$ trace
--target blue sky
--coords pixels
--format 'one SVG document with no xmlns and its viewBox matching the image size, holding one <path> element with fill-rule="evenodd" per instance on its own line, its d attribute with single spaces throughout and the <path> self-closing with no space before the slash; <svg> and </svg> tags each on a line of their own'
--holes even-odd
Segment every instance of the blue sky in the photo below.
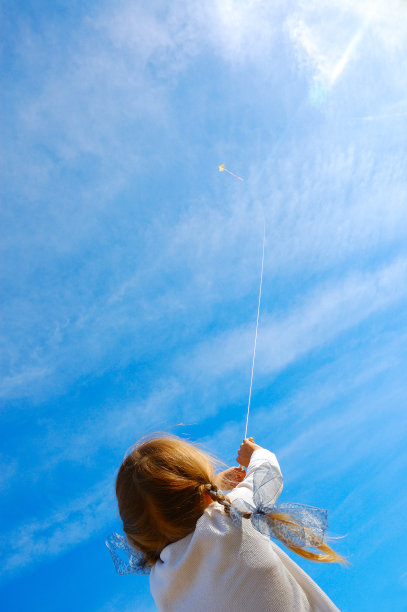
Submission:
<svg viewBox="0 0 407 612">
<path fill-rule="evenodd" d="M 164 2 L 2 1 L 2 113 L 1 432 L 1 598 L 7 610 L 81 610 L 100 612 L 155 609 L 145 577 L 117 577 L 103 542 L 107 534 L 120 527 L 114 499 L 114 475 L 127 448 L 141 435 L 161 429 L 198 441 L 232 466 L 244 431 L 256 314 L 264 214 L 266 235 L 263 293 L 249 433 L 261 444 L 277 452 L 286 482 L 282 499 L 329 508 L 331 533 L 347 537 L 334 545 L 352 563 L 348 569 L 299 562 L 344 611 L 406 609 L 407 575 L 405 508 L 407 371 L 407 75 L 407 4 L 401 1 L 339 0 Z M 217 172 L 220 162 L 246 179 L 244 183 Z"/>
</svg>

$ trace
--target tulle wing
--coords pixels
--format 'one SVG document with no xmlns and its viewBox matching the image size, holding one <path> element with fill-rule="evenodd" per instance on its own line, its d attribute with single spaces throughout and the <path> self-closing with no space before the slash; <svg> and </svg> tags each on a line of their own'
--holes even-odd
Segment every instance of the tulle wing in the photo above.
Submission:
<svg viewBox="0 0 407 612">
<path fill-rule="evenodd" d="M 272 536 L 288 546 L 301 547 L 308 546 L 317 547 L 323 543 L 325 533 L 328 528 L 327 510 L 296 503 L 282 503 L 271 509 L 268 521 Z M 281 520 L 273 520 L 273 513 L 284 514 L 294 524 L 282 522 Z"/>
<path fill-rule="evenodd" d="M 253 489 L 254 493 L 253 498 L 257 510 L 273 507 L 283 488 L 283 479 L 280 472 L 275 467 L 270 464 L 264 464 L 255 470 L 254 474 Z"/>
<path fill-rule="evenodd" d="M 117 573 L 121 575 L 134 573 L 143 574 L 149 573 L 149 569 L 144 555 L 140 552 L 133 549 L 129 544 L 126 538 L 116 533 L 112 533 L 106 541 L 106 545 L 110 552 Z"/>
<path fill-rule="evenodd" d="M 252 514 L 251 519 L 252 524 L 255 529 L 264 535 L 269 538 L 272 534 L 269 517 L 268 517 L 262 512 L 257 512 L 257 511 Z"/>
</svg>

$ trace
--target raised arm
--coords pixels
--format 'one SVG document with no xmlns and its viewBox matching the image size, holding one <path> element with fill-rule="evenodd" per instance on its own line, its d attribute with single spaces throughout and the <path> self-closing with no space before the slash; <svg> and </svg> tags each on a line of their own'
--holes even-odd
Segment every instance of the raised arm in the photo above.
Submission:
<svg viewBox="0 0 407 612">
<path fill-rule="evenodd" d="M 240 464 L 247 468 L 246 476 L 243 481 L 238 484 L 228 495 L 231 500 L 239 498 L 243 499 L 253 505 L 253 479 L 255 470 L 265 463 L 269 463 L 281 473 L 280 466 L 274 453 L 256 444 L 250 439 L 245 439 L 238 450 L 237 460 Z"/>
</svg>

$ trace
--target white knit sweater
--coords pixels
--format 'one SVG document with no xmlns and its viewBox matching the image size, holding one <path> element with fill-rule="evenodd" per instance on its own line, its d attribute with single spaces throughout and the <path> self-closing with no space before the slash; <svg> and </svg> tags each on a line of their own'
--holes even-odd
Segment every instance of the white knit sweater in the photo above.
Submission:
<svg viewBox="0 0 407 612">
<path fill-rule="evenodd" d="M 270 612 L 330 612 L 339 610 L 312 579 L 273 542 L 254 529 L 250 520 L 243 520 L 241 526 L 236 526 L 218 503 L 213 503 L 208 506 L 203 515 L 198 521 L 194 532 L 163 549 L 160 560 L 153 568 L 150 575 L 150 588 L 158 609 L 165 612 Z M 245 479 L 229 495 L 230 499 L 242 498 L 253 505 L 253 472 L 262 464 L 269 462 L 280 470 L 278 462 L 274 454 L 264 449 L 258 449 L 252 455 Z"/>
</svg>

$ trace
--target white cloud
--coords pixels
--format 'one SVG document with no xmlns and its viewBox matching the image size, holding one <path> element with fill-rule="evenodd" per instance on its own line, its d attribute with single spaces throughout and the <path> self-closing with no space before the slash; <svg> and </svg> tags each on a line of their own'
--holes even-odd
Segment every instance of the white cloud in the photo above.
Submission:
<svg viewBox="0 0 407 612">
<path fill-rule="evenodd" d="M 319 0 L 308 2 L 300 2 L 287 22 L 288 31 L 293 42 L 298 46 L 299 60 L 310 67 L 314 78 L 329 89 L 335 84 L 350 62 L 357 62 L 371 53 L 375 46 L 380 48 L 380 53 L 386 62 L 391 62 L 390 57 L 404 53 L 407 29 L 407 10 L 404 3 L 398 0 L 368 2 L 368 0 L 357 0 L 357 2 L 332 0 L 328 3 Z M 400 77 L 406 85 L 406 82 L 399 70 L 390 77 L 395 81 Z"/>
<path fill-rule="evenodd" d="M 373 314 L 392 306 L 407 295 L 407 261 L 402 258 L 374 272 L 353 274 L 341 280 L 319 287 L 287 313 L 276 318 L 263 313 L 259 330 L 256 367 L 257 384 L 259 377 L 278 371 L 295 361 L 311 350 L 331 341 L 341 333 L 364 321 Z M 213 341 L 204 342 L 195 349 L 193 358 L 189 358 L 187 367 L 191 378 L 202 381 L 208 379 L 210 385 L 217 379 L 239 372 L 248 371 L 253 346 L 254 324 L 225 332 Z"/>
<path fill-rule="evenodd" d="M 35 300 L 10 301 L 7 336 L 11 367 L 6 372 L 1 390 L 4 397 L 52 392 L 79 376 L 108 365 L 107 358 L 119 344 L 123 364 L 130 358 L 137 359 L 136 346 L 140 354 L 151 350 L 147 339 L 156 340 L 164 322 L 162 313 L 175 322 L 187 316 L 191 319 L 191 331 L 203 323 L 210 314 L 214 304 L 238 300 L 257 289 L 262 219 L 256 206 L 233 195 L 226 209 L 199 201 L 192 203 L 186 214 L 169 228 L 165 219 L 158 218 L 144 236 L 143 257 L 140 261 L 139 243 L 126 238 L 124 246 L 116 244 L 107 253 L 96 251 L 77 278 L 75 290 L 58 282 Z M 300 160 L 300 142 L 290 161 L 282 157 L 277 167 L 272 161 L 263 170 L 265 179 L 258 175 L 253 176 L 254 191 L 264 202 L 267 224 L 267 238 L 265 258 L 265 305 L 272 297 L 274 284 L 282 278 L 296 278 L 298 274 L 320 273 L 341 263 L 353 267 L 352 259 L 357 253 L 363 263 L 369 254 L 388 245 L 402 243 L 407 235 L 406 187 L 402 159 L 391 156 L 378 166 L 374 155 L 366 153 L 359 158 L 355 151 L 319 153 L 314 165 Z M 98 276 L 91 280 L 96 266 L 109 270 L 106 286 L 98 298 L 94 294 Z M 113 263 L 124 256 L 131 266 L 116 268 Z M 279 170 L 284 170 L 286 181 L 283 195 Z M 177 281 L 171 287 L 165 283 L 168 275 Z M 18 312 L 19 329 L 14 330 L 13 323 Z M 349 202 L 347 193 L 352 189 L 355 193 Z"/>
<path fill-rule="evenodd" d="M 117 449 L 132 444 L 140 436 L 155 430 L 168 430 L 174 426 L 174 421 L 181 418 L 188 423 L 203 420 L 219 411 L 222 405 L 245 399 L 247 395 L 253 346 L 255 320 L 251 326 L 246 325 L 217 335 L 207 341 L 196 344 L 190 351 L 170 363 L 166 372 L 156 379 L 154 389 L 145 401 L 125 403 L 112 408 L 110 404 L 99 409 L 98 413 L 89 424 L 78 433 L 75 428 L 71 432 L 65 422 L 59 437 L 53 429 L 51 439 L 44 442 L 43 447 L 47 449 L 44 460 L 47 470 L 66 460 L 90 465 L 101 448 Z M 273 316 L 262 314 L 255 369 L 255 386 L 256 392 L 270 383 L 270 376 L 276 375 L 302 358 L 311 351 L 320 350 L 323 345 L 332 344 L 342 332 L 347 332 L 371 317 L 396 307 L 407 295 L 407 261 L 400 259 L 371 273 L 349 275 L 339 283 L 321 286 L 293 305 L 290 312 Z M 213 444 L 217 445 L 227 435 L 223 432 Z M 377 362 L 370 370 L 381 371 Z M 67 435 L 71 441 L 68 448 L 65 443 Z M 358 375 L 351 373 L 355 381 L 359 380 Z M 238 426 L 233 423 L 230 435 Z M 242 406 L 241 419 L 246 411 Z M 315 391 L 315 402 L 318 395 Z"/>
<path fill-rule="evenodd" d="M 46 558 L 56 556 L 87 540 L 103 529 L 108 521 L 114 516 L 115 502 L 113 492 L 113 478 L 110 477 L 106 480 L 101 481 L 86 494 L 53 511 L 45 519 L 32 520 L 20 525 L 11 532 L 3 534 L 1 539 L 3 563 L 3 576 L 19 571 L 26 566 L 40 561 Z"/>
<path fill-rule="evenodd" d="M 378 376 L 402 367 L 399 358 L 406 340 L 395 334 L 390 338 L 384 338 L 369 355 L 368 361 L 363 361 L 358 352 L 342 356 L 312 374 L 312 379 L 304 382 L 298 392 L 266 407 L 258 406 L 252 411 L 249 430 L 259 437 L 259 442 L 276 451 L 284 472 L 287 476 L 285 500 L 295 490 L 301 498 L 291 501 L 304 501 L 317 490 L 321 481 L 339 481 L 352 469 L 359 469 L 379 447 L 384 452 L 403 443 L 404 429 L 393 427 L 403 410 L 400 393 L 406 393 L 401 387 L 391 389 L 383 405 L 384 398 L 375 392 L 373 382 Z M 29 521 L 4 534 L 2 540 L 5 559 L 5 573 L 15 573 L 27 565 L 62 553 L 102 531 L 115 514 L 116 505 L 113 494 L 113 475 L 93 485 L 91 491 L 52 511 L 48 517 Z M 359 482 L 357 491 L 349 490 L 349 494 L 338 507 L 332 507 L 332 500 L 323 494 L 324 503 L 332 509 L 332 525 L 337 524 L 340 516 L 349 516 L 362 502 L 373 486 L 371 476 L 376 482 L 385 480 L 403 469 L 405 458 L 401 457 L 372 474 L 367 473 Z M 122 451 L 126 445 L 126 428 L 131 430 L 137 417 L 144 419 L 130 404 L 121 414 L 117 411 L 98 423 L 100 434 L 89 429 L 87 444 L 109 443 L 120 435 Z M 236 420 L 226 423 L 213 434 L 201 441 L 204 447 L 223 459 L 234 462 L 238 443 L 242 436 L 243 419 L 236 412 Z M 78 440 L 68 435 L 74 455 L 80 451 Z M 152 398 L 146 408 L 150 412 L 154 407 Z M 320 457 L 325 457 L 323 470 L 319 465 Z M 359 370 L 355 372 L 355 361 L 359 363 Z M 277 432 L 280 443 L 276 449 Z M 337 455 L 341 456 L 340 467 L 337 460 Z M 385 412 L 386 420 L 381 419 Z"/>
<path fill-rule="evenodd" d="M 3 243 L 9 255 L 3 339 L 5 366 L 0 391 L 3 397 L 49 398 L 84 376 L 141 363 L 155 373 L 143 389 L 146 399 L 112 404 L 116 398 L 106 398 L 97 414 L 51 414 L 32 417 L 51 420 L 50 433 L 33 441 L 23 434 L 23 446 L 37 445 L 30 472 L 19 469 L 18 458 L 4 458 L 3 489 L 52 469 L 83 470 L 81 486 L 103 453 L 105 463 L 149 429 L 168 429 L 178 418 L 201 423 L 238 398 L 242 408 L 205 443 L 216 452 L 234 459 L 234 440 L 240 440 L 250 373 L 262 231 L 261 202 L 267 219 L 265 286 L 255 377 L 255 390 L 266 388 L 273 376 L 326 346 L 339 346 L 344 333 L 360 342 L 356 326 L 392 315 L 406 298 L 407 181 L 402 122 L 387 124 L 385 133 L 367 125 L 375 118 L 405 118 L 407 85 L 404 60 L 407 28 L 405 3 L 394 0 L 373 4 L 367 0 L 288 2 L 212 0 L 205 2 L 106 3 L 99 5 L 68 39 L 52 27 L 38 35 L 26 25 L 19 39 L 21 78 L 7 93 L 14 106 L 6 163 L 10 189 L 19 195 L 10 207 L 15 224 Z M 344 357 L 320 372 L 295 395 L 253 411 L 251 425 L 271 440 L 276 422 L 290 428 L 289 442 L 280 445 L 281 457 L 297 487 L 301 484 L 310 447 L 326 459 L 322 477 L 340 478 L 388 437 L 401 444 L 402 428 L 393 431 L 401 396 L 400 385 L 387 392 L 395 408 L 383 416 L 383 396 L 369 406 L 351 396 L 392 366 L 401 367 L 390 353 L 366 364 L 361 350 L 346 368 Z M 3 536 L 7 573 L 63 552 L 101 531 L 113 513 L 112 477 L 38 519 L 29 519 Z M 239 157 L 246 180 L 241 191 L 232 183 L 215 183 L 218 151 Z M 182 166 L 178 177 L 163 180 L 162 170 L 177 146 L 194 169 L 185 188 Z M 304 79 L 332 89 L 332 96 L 312 116 L 304 90 Z M 166 193 L 150 199 L 148 189 L 130 203 L 141 176 L 149 176 Z M 333 459 L 331 439 L 347 452 L 340 471 Z M 241 126 L 259 146 L 241 146 Z M 181 95 L 192 74 L 196 98 Z M 184 197 L 178 209 L 171 191 L 175 184 Z M 221 110 L 229 126 L 207 120 Z M 373 484 L 368 480 L 361 485 L 364 499 L 369 497 Z M 352 511 L 353 494 L 337 511 Z M 251 91 L 252 107 L 236 92 Z M 378 427 L 361 437 L 370 418 Z M 201 67 L 213 72 L 209 81 L 201 78 Z M 334 404 L 338 396 L 347 400 L 341 410 Z M 77 495 L 74 482 L 67 498 Z M 387 338 L 376 329 L 378 342 Z M 213 161 L 214 177 L 206 171 Z M 367 119 L 355 125 L 354 116 Z"/>
<path fill-rule="evenodd" d="M 39 381 L 42 387 L 45 378 L 53 374 L 53 369 L 46 367 L 39 367 L 37 368 L 29 366 L 26 368 L 23 367 L 18 373 L 3 377 L 0 383 L 0 397 L 6 397 L 10 399 L 14 397 L 22 397 L 32 395 L 33 386 L 35 387 L 36 382 Z"/>
<path fill-rule="evenodd" d="M 100 415 L 95 416 L 89 424 L 78 433 L 75 428 L 70 432 L 65 424 L 61 437 L 57 439 L 53 433 L 53 440 L 46 443 L 47 450 L 45 464 L 47 469 L 59 465 L 61 461 L 68 461 L 73 464 L 77 462 L 81 464 L 91 463 L 101 448 L 118 449 L 124 454 L 126 449 L 131 447 L 137 439 L 148 433 L 167 429 L 174 426 L 171 414 L 182 393 L 179 382 L 175 380 L 166 379 L 157 381 L 155 388 L 145 401 L 133 402 L 126 402 L 114 407 L 108 406 L 100 409 Z M 70 441 L 69 446 L 65 443 L 67 436 Z"/>
<path fill-rule="evenodd" d="M 13 154 L 22 155 L 20 167 L 34 173 L 31 179 L 18 182 L 33 200 L 56 195 L 57 202 L 35 204 L 24 211 L 25 223 L 5 238 L 12 263 L 17 256 L 16 270 L 10 263 L 10 277 L 19 275 L 19 285 L 29 284 L 33 268 L 26 272 L 27 261 L 38 262 L 38 268 L 56 258 L 64 271 L 75 266 L 75 286 L 70 286 L 52 270 L 46 286 L 37 281 L 34 290 L 19 299 L 11 299 L 4 318 L 7 362 L 4 369 L 3 398 L 59 392 L 66 384 L 84 374 L 108 367 L 108 357 L 120 345 L 122 363 L 138 356 L 130 351 L 130 341 L 145 355 L 142 330 L 159 329 L 163 311 L 174 322 L 184 316 L 204 327 L 214 305 L 240 299 L 254 291 L 257 278 L 261 215 L 253 202 L 263 202 L 267 219 L 265 289 L 281 278 L 324 271 L 343 263 L 350 265 L 353 256 L 364 257 L 390 245 L 406 243 L 407 223 L 405 156 L 398 145 L 382 156 L 369 141 L 353 142 L 348 131 L 343 141 L 322 129 L 317 138 L 297 136 L 288 152 L 283 145 L 273 149 L 267 161 L 255 159 L 248 174 L 248 195 L 230 191 L 212 202 L 212 195 L 205 192 L 191 203 L 183 217 L 176 213 L 170 220 L 157 209 L 148 230 L 145 217 L 143 235 L 134 237 L 134 226 L 120 229 L 120 245 L 109 240 L 109 227 L 117 227 L 113 214 L 116 194 L 133 179 L 132 168 L 138 164 L 138 143 L 126 141 L 126 122 L 131 116 L 157 120 L 168 130 L 175 107 L 170 97 L 176 77 L 196 60 L 197 54 L 213 49 L 221 62 L 254 62 L 264 74 L 274 65 L 267 57 L 288 11 L 277 2 L 211 2 L 207 6 L 157 3 L 148 8 L 130 3 L 110 4 L 95 12 L 73 37 L 66 56 L 55 42 L 55 57 L 48 71 L 40 74 L 38 90 L 20 102 L 22 141 Z M 93 155 L 102 160 L 99 172 L 75 194 L 70 192 L 60 201 L 62 187 L 53 173 L 59 162 L 43 152 L 37 157 L 25 147 L 45 145 L 73 169 L 82 155 Z M 321 27 L 325 46 L 332 45 L 336 59 L 337 45 L 330 32 L 337 22 L 313 21 L 314 12 L 322 6 L 317 2 L 310 5 L 301 4 L 293 19 L 310 29 L 311 42 Z M 39 37 L 25 35 L 22 53 L 35 58 L 46 52 Z M 348 3 L 341 11 L 358 24 L 367 5 Z M 120 209 L 124 225 L 131 225 L 128 207 Z M 176 287 L 164 285 L 167 277 L 178 280 Z M 145 161 L 151 167 L 155 156 L 150 152 Z M 338 3 L 328 5 L 333 14 L 340 9 Z M 395 18 L 389 9 L 386 24 Z M 160 74 L 150 70 L 152 65 L 161 69 Z M 16 254 L 15 244 L 25 245 Z M 377 28 L 381 22 L 376 17 L 372 20 Z M 69 74 L 61 67 L 70 64 Z"/>
</svg>

